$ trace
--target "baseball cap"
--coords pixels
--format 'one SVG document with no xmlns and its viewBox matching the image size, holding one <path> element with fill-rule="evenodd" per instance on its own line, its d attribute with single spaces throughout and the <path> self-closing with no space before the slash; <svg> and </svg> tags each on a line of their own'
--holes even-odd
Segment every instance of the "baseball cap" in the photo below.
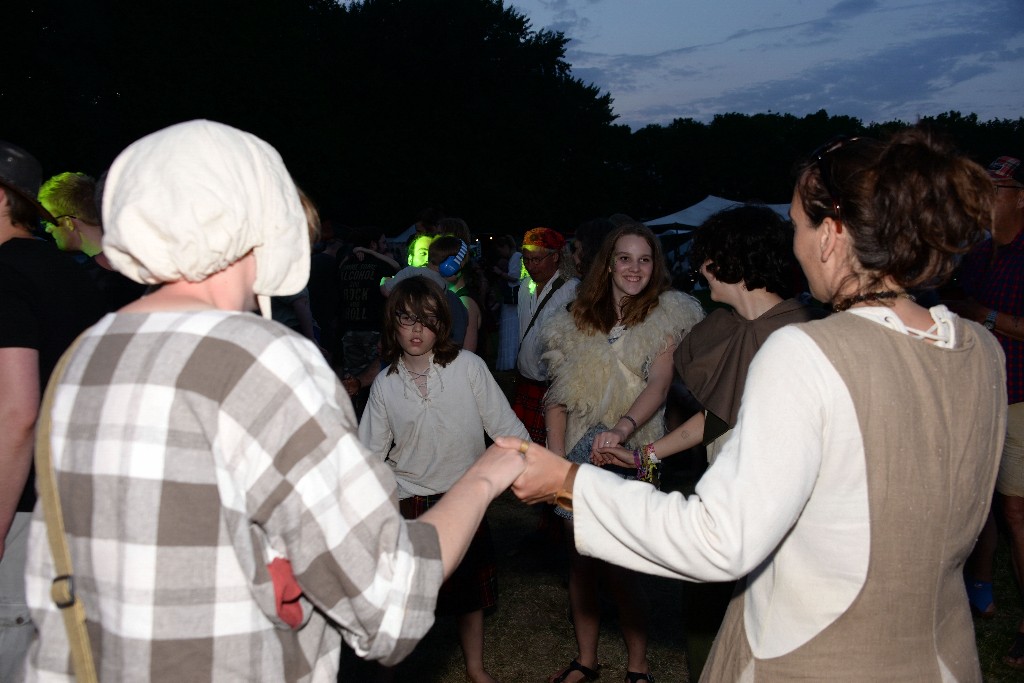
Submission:
<svg viewBox="0 0 1024 683">
<path fill-rule="evenodd" d="M 37 196 L 42 180 L 42 169 L 38 160 L 22 148 L 7 141 L 0 141 L 0 184 L 11 189 L 34 206 L 41 217 L 49 222 L 56 222 L 52 214 L 43 207 L 37 200 Z"/>
<path fill-rule="evenodd" d="M 1024 168 L 1020 159 L 1009 156 L 1000 156 L 988 166 L 987 171 L 989 177 L 996 181 L 1007 180 L 1015 182 L 1024 185 Z"/>
</svg>

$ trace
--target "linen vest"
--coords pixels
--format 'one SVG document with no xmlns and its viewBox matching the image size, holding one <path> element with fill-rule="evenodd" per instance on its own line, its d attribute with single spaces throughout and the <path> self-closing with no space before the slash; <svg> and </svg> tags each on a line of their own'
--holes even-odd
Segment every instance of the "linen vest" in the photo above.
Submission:
<svg viewBox="0 0 1024 683">
<path fill-rule="evenodd" d="M 981 675 L 962 574 L 963 565 L 988 514 L 1005 431 L 1005 379 L 1002 356 L 992 335 L 976 324 L 955 319 L 956 349 L 942 349 L 847 312 L 817 322 L 798 325 L 822 350 L 850 391 L 863 439 L 870 524 L 870 554 L 866 578 L 859 594 L 843 614 L 807 641 L 784 655 L 767 659 L 754 658 L 745 631 L 743 591 L 734 596 L 700 681 L 783 681 L 806 680 L 853 681 L 981 681 Z M 822 458 L 849 457 L 851 453 L 823 453 Z"/>
</svg>

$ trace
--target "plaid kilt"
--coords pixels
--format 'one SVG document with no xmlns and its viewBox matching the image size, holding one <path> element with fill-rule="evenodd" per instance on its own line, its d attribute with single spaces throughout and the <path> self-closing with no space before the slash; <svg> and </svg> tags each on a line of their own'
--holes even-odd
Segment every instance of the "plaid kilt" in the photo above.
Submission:
<svg viewBox="0 0 1024 683">
<path fill-rule="evenodd" d="M 512 407 L 516 415 L 528 430 L 532 441 L 542 445 L 546 444 L 546 426 L 544 412 L 544 399 L 547 389 L 547 383 L 529 379 L 517 373 L 515 384 L 515 393 Z"/>
<path fill-rule="evenodd" d="M 477 529 L 462 562 L 440 588 L 435 613 L 442 616 L 460 615 L 495 606 L 497 601 L 497 576 L 492 537 L 486 516 Z M 414 496 L 399 500 L 400 512 L 405 519 L 416 519 L 433 506 L 444 494 L 427 496 Z"/>
</svg>

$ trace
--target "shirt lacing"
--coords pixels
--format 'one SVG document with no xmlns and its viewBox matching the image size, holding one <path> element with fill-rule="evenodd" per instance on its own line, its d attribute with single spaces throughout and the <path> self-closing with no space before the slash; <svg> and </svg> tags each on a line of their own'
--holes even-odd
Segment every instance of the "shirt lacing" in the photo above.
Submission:
<svg viewBox="0 0 1024 683">
<path fill-rule="evenodd" d="M 915 338 L 934 342 L 935 346 L 951 349 L 956 347 L 957 343 L 954 321 L 956 317 L 945 305 L 938 305 L 928 309 L 934 323 L 929 329 L 924 331 L 908 327 L 896 313 L 893 309 L 885 306 L 868 306 L 849 309 L 849 312 L 874 321 L 892 330 Z"/>
<path fill-rule="evenodd" d="M 429 358 L 427 370 L 423 373 L 415 372 L 408 368 L 404 362 L 404 359 L 400 357 L 398 361 L 399 371 L 403 379 L 403 396 L 408 398 L 410 389 L 412 387 L 414 395 L 424 401 L 430 401 L 430 384 L 432 378 L 436 378 L 438 383 L 438 389 L 443 392 L 444 391 L 443 380 L 440 373 L 437 371 L 433 361 L 433 355 L 432 352 Z M 417 382 L 417 377 L 424 377 L 424 392 L 421 392 L 419 385 Z"/>
</svg>

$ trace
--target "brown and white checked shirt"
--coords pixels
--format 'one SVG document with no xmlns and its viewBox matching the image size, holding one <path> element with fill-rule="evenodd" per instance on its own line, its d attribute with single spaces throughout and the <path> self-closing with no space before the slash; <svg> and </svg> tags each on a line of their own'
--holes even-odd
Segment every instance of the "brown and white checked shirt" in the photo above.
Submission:
<svg viewBox="0 0 1024 683">
<path fill-rule="evenodd" d="M 435 599 L 442 577 L 438 540 L 432 526 L 402 520 L 395 502 L 395 483 L 385 463 L 370 460 L 356 439 L 354 414 L 334 375 L 311 343 L 281 326 L 247 313 L 209 312 L 108 315 L 92 328 L 76 351 L 54 401 L 51 442 L 79 595 L 84 602 L 99 678 L 104 681 L 335 681 L 342 637 L 362 657 L 393 663 L 406 656 L 432 624 Z M 29 653 L 27 680 L 71 680 L 68 647 L 61 617 L 49 598 L 53 570 L 40 509 L 32 525 L 26 583 L 28 599 L 39 634 Z M 302 627 L 290 629 L 276 616 L 274 590 L 265 565 L 277 557 L 289 559 L 302 592 Z"/>
</svg>

